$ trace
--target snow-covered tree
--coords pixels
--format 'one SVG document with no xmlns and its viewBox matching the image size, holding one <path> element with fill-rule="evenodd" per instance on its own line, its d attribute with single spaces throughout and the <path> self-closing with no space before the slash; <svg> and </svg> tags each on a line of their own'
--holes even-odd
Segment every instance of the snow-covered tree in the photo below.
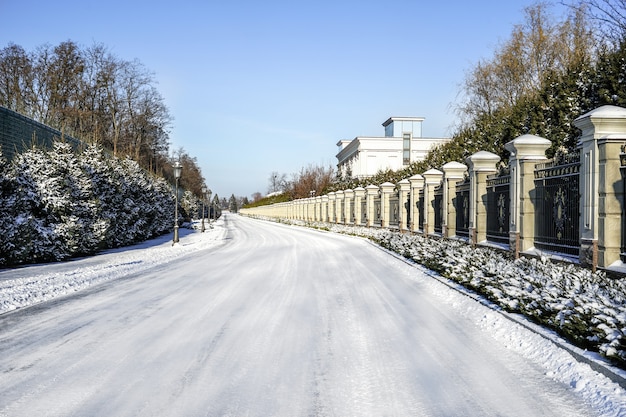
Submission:
<svg viewBox="0 0 626 417">
<path fill-rule="evenodd" d="M 56 227 L 56 233 L 59 239 L 65 246 L 65 251 L 70 256 L 92 254 L 98 246 L 101 236 L 92 232 L 100 228 L 94 225 L 99 219 L 98 207 L 90 179 L 83 167 L 79 158 L 69 144 L 61 142 L 56 142 L 51 150 L 47 153 L 52 168 L 56 186 L 54 190 L 59 194 L 47 196 L 53 202 L 54 212 L 58 219 Z"/>
<path fill-rule="evenodd" d="M 113 168 L 112 167 L 111 159 L 100 145 L 94 144 L 86 147 L 84 151 L 79 155 L 81 165 L 90 182 L 90 186 L 92 193 L 94 218 L 91 225 L 91 232 L 94 238 L 95 250 L 98 250 L 113 246 L 116 232 L 115 224 L 117 220 L 117 212 L 121 202 L 120 196 L 117 192 L 112 175 Z"/>
<path fill-rule="evenodd" d="M 201 202 L 191 191 L 187 190 L 183 194 L 183 196 L 180 202 L 185 218 L 192 219 L 199 216 L 201 209 Z"/>
<path fill-rule="evenodd" d="M 238 210 L 238 203 L 237 198 L 233 195 L 235 194 L 231 194 L 228 204 L 229 211 L 233 212 L 237 212 Z"/>
<path fill-rule="evenodd" d="M 0 239 L 1 249 L 0 264 L 14 264 L 62 260 L 74 256 L 93 253 L 104 248 L 123 246 L 150 238 L 171 230 L 173 223 L 173 195 L 171 186 L 163 180 L 148 173 L 135 162 L 129 159 L 121 160 L 110 155 L 97 145 L 90 145 L 82 152 L 77 153 L 67 144 L 59 142 L 49 151 L 34 148 L 17 156 L 9 166 L 0 155 L 0 222 L 2 233 Z"/>
<path fill-rule="evenodd" d="M 41 149 L 33 148 L 17 156 L 13 161 L 11 168 L 15 199 L 14 210 L 15 227 L 11 229 L 14 234 L 8 237 L 13 244 L 7 251 L 13 263 L 51 261 L 64 259 L 69 256 L 65 249 L 65 245 L 57 235 L 57 226 L 60 222 L 60 214 L 63 204 L 67 202 L 67 198 L 61 195 L 61 186 L 47 153 Z"/>
</svg>

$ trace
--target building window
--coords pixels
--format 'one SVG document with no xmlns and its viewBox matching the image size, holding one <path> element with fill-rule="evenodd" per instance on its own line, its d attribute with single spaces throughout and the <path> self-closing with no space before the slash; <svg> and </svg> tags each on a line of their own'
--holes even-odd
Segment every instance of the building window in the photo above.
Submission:
<svg viewBox="0 0 626 417">
<path fill-rule="evenodd" d="M 410 162 L 411 148 L 411 133 L 403 133 L 403 165 L 409 165 L 411 161 Z"/>
</svg>

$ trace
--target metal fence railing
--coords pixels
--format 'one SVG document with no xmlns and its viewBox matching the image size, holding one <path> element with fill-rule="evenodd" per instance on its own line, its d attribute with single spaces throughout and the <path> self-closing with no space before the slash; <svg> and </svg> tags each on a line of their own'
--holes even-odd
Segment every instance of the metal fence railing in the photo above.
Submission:
<svg viewBox="0 0 626 417">
<path fill-rule="evenodd" d="M 469 210 L 470 204 L 469 200 L 470 196 L 470 181 L 468 176 L 462 181 L 458 182 L 456 185 L 456 196 L 454 200 L 456 212 L 456 235 L 465 238 L 469 238 Z"/>
<path fill-rule="evenodd" d="M 398 227 L 399 225 L 400 214 L 399 211 L 399 196 L 397 192 L 395 192 L 390 196 L 389 203 L 389 225 L 394 227 Z"/>
<path fill-rule="evenodd" d="M 377 196 L 374 200 L 374 225 L 381 227 L 382 223 L 381 201 L 381 200 L 380 196 Z"/>
<path fill-rule="evenodd" d="M 423 231 L 423 227 L 425 219 L 424 200 L 424 191 L 423 189 L 419 191 L 419 199 L 417 203 L 418 214 L 419 230 Z"/>
<path fill-rule="evenodd" d="M 434 189 L 433 203 L 434 219 L 434 225 L 433 229 L 435 233 L 442 234 L 443 214 L 443 186 L 440 185 Z"/>
<path fill-rule="evenodd" d="M 580 153 L 571 153 L 541 164 L 537 164 L 535 170 L 535 184 L 537 196 L 537 201 L 535 231 L 535 246 L 541 249 L 572 255 L 578 255 L 580 246 L 579 235 L 580 199 L 579 179 L 580 161 Z"/>
<path fill-rule="evenodd" d="M 507 169 L 501 173 L 491 176 L 487 180 L 487 228 L 486 233 L 488 241 L 509 245 L 509 232 L 510 194 L 509 190 L 510 182 L 510 175 Z"/>
</svg>

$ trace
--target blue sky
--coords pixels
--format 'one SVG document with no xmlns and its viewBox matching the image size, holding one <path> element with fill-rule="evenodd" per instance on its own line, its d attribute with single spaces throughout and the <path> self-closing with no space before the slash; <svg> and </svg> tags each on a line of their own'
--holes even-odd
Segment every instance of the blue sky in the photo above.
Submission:
<svg viewBox="0 0 626 417">
<path fill-rule="evenodd" d="M 82 46 L 103 43 L 115 55 L 126 60 L 138 59 L 153 73 L 173 119 L 171 149 L 182 147 L 197 159 L 208 186 L 221 197 L 248 196 L 257 191 L 266 194 L 271 171 L 292 175 L 309 164 L 336 166 L 337 141 L 362 135 L 383 136 L 382 123 L 391 116 L 424 116 L 423 136 L 451 136 L 456 117 L 453 108 L 465 75 L 479 59 L 490 58 L 499 43 L 507 39 L 514 25 L 523 21 L 523 9 L 534 2 L 522 0 L 426 1 L 395 0 L 375 1 L 316 0 L 312 1 L 245 0 L 171 1 L 0 0 L 0 48 L 12 42 L 30 51 L 41 45 L 71 40 Z"/>
</svg>

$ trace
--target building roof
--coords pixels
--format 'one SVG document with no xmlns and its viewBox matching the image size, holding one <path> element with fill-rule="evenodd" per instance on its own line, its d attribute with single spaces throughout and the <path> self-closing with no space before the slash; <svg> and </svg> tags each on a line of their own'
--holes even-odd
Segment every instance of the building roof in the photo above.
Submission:
<svg viewBox="0 0 626 417">
<path fill-rule="evenodd" d="M 421 122 L 425 120 L 425 118 L 423 117 L 391 117 L 385 121 L 382 125 L 385 127 L 395 121 L 408 121 Z"/>
</svg>

